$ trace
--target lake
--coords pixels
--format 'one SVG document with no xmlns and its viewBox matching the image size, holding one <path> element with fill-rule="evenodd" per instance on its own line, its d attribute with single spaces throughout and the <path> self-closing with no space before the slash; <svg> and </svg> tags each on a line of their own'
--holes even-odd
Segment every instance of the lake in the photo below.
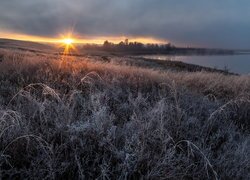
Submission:
<svg viewBox="0 0 250 180">
<path fill-rule="evenodd" d="M 181 61 L 187 63 L 199 65 L 213 68 L 222 69 L 227 69 L 231 72 L 242 74 L 250 74 L 250 54 L 242 54 L 238 55 L 213 55 L 205 56 L 193 55 L 189 56 L 163 55 L 146 55 L 141 57 L 152 59 L 162 60 Z"/>
</svg>

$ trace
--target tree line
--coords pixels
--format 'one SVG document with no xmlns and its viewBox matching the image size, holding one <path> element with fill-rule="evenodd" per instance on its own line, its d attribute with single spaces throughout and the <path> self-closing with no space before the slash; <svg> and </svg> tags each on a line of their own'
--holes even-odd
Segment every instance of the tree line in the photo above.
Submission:
<svg viewBox="0 0 250 180">
<path fill-rule="evenodd" d="M 150 43 L 144 44 L 140 42 L 131 42 L 127 39 L 124 41 L 119 42 L 121 43 L 116 44 L 111 42 L 107 40 L 101 45 L 93 44 L 86 44 L 81 47 L 85 50 L 98 50 L 112 52 L 121 52 L 139 54 L 199 54 L 203 55 L 216 54 L 232 54 L 235 52 L 231 50 L 215 49 L 200 48 L 184 47 L 177 47 L 170 43 L 164 44 L 156 44 Z"/>
</svg>

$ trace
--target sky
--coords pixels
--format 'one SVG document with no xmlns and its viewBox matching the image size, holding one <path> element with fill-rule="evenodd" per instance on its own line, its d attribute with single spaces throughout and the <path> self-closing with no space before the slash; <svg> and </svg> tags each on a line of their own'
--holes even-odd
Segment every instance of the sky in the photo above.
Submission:
<svg viewBox="0 0 250 180">
<path fill-rule="evenodd" d="M 0 0 L 0 37 L 8 38 L 23 37 L 28 37 L 57 38 L 64 34 L 71 32 L 76 36 L 84 39 L 117 39 L 127 37 L 134 39 L 142 39 L 155 40 L 161 42 L 170 42 L 176 45 L 183 46 L 193 46 L 198 47 L 250 49 L 250 0 Z"/>
</svg>

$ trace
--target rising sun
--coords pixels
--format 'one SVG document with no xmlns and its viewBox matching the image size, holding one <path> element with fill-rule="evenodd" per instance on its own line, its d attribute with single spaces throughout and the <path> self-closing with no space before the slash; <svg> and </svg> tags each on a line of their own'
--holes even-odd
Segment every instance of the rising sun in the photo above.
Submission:
<svg viewBox="0 0 250 180">
<path fill-rule="evenodd" d="M 66 55 L 70 54 L 74 51 L 76 51 L 76 47 L 74 46 L 75 42 L 75 39 L 72 38 L 68 36 L 69 37 L 62 38 L 60 41 L 60 43 L 59 47 L 63 47 L 64 49 L 63 54 Z"/>
<path fill-rule="evenodd" d="M 66 38 L 68 39 L 63 39 L 62 42 L 67 45 L 70 45 L 74 43 L 74 40 L 70 38 Z"/>
</svg>

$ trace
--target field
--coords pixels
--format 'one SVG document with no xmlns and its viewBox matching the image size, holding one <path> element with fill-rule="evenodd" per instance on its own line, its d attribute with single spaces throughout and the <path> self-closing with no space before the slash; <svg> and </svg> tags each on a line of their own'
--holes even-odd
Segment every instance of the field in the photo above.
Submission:
<svg viewBox="0 0 250 180">
<path fill-rule="evenodd" d="M 62 56 L 48 53 L 1 49 L 0 54 L 0 179 L 141 179 L 248 179 L 250 175 L 250 77 L 230 74 L 226 72 L 208 69 L 180 63 L 160 62 L 123 56 L 108 55 Z"/>
</svg>

